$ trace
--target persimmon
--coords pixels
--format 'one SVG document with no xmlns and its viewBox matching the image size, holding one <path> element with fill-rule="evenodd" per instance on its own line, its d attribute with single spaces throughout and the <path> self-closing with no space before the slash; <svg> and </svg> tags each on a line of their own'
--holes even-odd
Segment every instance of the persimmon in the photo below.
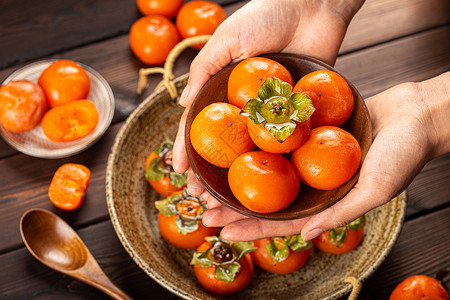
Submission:
<svg viewBox="0 0 450 300">
<path fill-rule="evenodd" d="M 143 15 L 159 15 L 164 16 L 170 19 L 174 17 L 177 13 L 183 3 L 183 0 L 169 0 L 171 1 L 165 0 L 137 0 L 136 2 L 139 10 Z"/>
<path fill-rule="evenodd" d="M 82 67 L 74 61 L 63 59 L 54 62 L 47 67 L 41 74 L 38 80 L 38 83 L 45 93 L 48 107 L 51 108 L 59 106 L 75 100 L 87 99 L 90 89 L 90 80 L 88 75 Z"/>
<path fill-rule="evenodd" d="M 193 147 L 197 153 L 210 163 L 216 166 L 224 168 L 229 168 L 234 160 L 240 155 L 246 152 L 253 150 L 255 146 L 251 139 L 247 128 L 246 117 L 240 115 L 240 109 L 230 104 L 221 102 L 211 104 L 204 108 L 195 118 L 192 123 L 190 131 L 190 139 Z"/>
<path fill-rule="evenodd" d="M 351 89 L 345 79 L 335 72 L 328 70 L 319 70 L 307 74 L 298 81 L 294 87 L 293 91 L 306 93 L 311 99 L 316 110 L 312 116 L 312 128 L 326 125 L 339 126 L 345 122 L 351 114 L 354 106 L 354 99 Z"/>
<path fill-rule="evenodd" d="M 159 147 L 148 156 L 145 163 L 145 177 L 154 190 L 166 197 L 174 193 L 182 190 L 186 186 L 187 172 L 179 174 L 174 171 L 172 165 L 172 156 L 173 142 L 166 138 Z"/>
<path fill-rule="evenodd" d="M 90 100 L 76 100 L 54 108 L 48 111 L 44 116 L 41 125 L 44 133 L 52 142 L 67 142 L 79 139 L 91 133 L 96 127 L 99 119 L 99 115 L 96 106 Z"/>
<path fill-rule="evenodd" d="M 194 266 L 194 272 L 199 283 L 207 290 L 215 294 L 222 295 L 227 295 L 235 293 L 245 288 L 250 281 L 253 273 L 253 263 L 249 252 L 256 250 L 252 242 L 240 242 L 232 243 L 217 237 L 207 237 L 205 242 L 199 246 L 194 254 L 191 262 Z"/>
<path fill-rule="evenodd" d="M 351 222 L 346 226 L 334 229 L 324 232 L 320 235 L 312 240 L 315 247 L 324 252 L 331 254 L 343 254 L 351 251 L 355 249 L 361 242 L 363 238 L 364 234 L 365 217 L 363 216 Z"/>
<path fill-rule="evenodd" d="M 135 56 L 141 61 L 146 64 L 153 65 L 162 65 L 165 61 L 168 55 L 172 49 L 179 41 L 177 30 L 174 24 L 166 17 L 158 15 L 148 15 L 150 16 L 145 16 L 135 21 L 130 30 L 129 37 L 129 41 L 131 49 Z"/>
<path fill-rule="evenodd" d="M 294 236 L 284 237 L 265 238 L 253 241 L 257 249 L 249 254 L 252 256 L 253 262 L 261 268 L 269 272 L 280 274 L 288 274 L 294 272 L 304 265 L 307 260 L 312 249 L 312 244 L 310 241 L 304 242 L 299 234 Z"/>
<path fill-rule="evenodd" d="M 331 190 L 340 186 L 349 180 L 357 170 L 359 166 L 361 158 L 361 150 L 358 141 L 348 132 L 338 127 L 332 126 L 324 126 L 312 129 L 306 142 L 292 153 L 291 160 L 297 171 L 301 181 L 314 188 L 324 190 Z"/>
<path fill-rule="evenodd" d="M 184 235 L 179 232 L 176 226 L 176 221 L 177 215 L 169 217 L 164 216 L 163 214 L 159 213 L 158 216 L 158 225 L 162 236 L 166 240 L 171 244 L 179 248 L 194 249 L 204 242 L 204 237 L 209 236 L 215 235 L 219 232 L 217 227 L 205 227 L 200 221 L 196 221 L 198 225 L 198 229 L 191 233 L 188 233 Z"/>
<path fill-rule="evenodd" d="M 84 200 L 90 181 L 91 172 L 85 165 L 71 163 L 67 163 L 59 167 L 55 173 L 50 184 L 48 194 L 51 201 L 55 206 L 63 210 L 74 210 L 80 207 Z"/>
<path fill-rule="evenodd" d="M 228 84 L 227 91 L 229 103 L 241 108 L 245 105 L 248 100 L 257 97 L 259 88 L 266 79 L 273 76 L 293 86 L 293 80 L 288 70 L 281 64 L 273 60 L 262 57 L 252 57 L 244 60 L 234 67 L 228 79 Z"/>
<path fill-rule="evenodd" d="M 300 147 L 307 139 L 310 131 L 311 123 L 310 119 L 300 123 L 298 123 L 295 129 L 291 135 L 287 137 L 285 141 L 280 142 L 272 135 L 270 133 L 267 128 L 264 127 L 264 124 L 256 124 L 249 119 L 247 121 L 248 130 L 251 138 L 255 145 L 261 149 L 267 152 L 274 153 L 288 153 Z"/>
<path fill-rule="evenodd" d="M 407 278 L 397 285 L 395 289 L 391 293 L 389 300 L 449 300 L 449 295 L 444 286 L 437 280 L 431 277 L 423 275 L 414 275 Z"/>
<path fill-rule="evenodd" d="M 275 154 L 262 151 L 254 151 L 243 154 L 236 159 L 231 166 L 228 173 L 228 180 L 230 188 L 234 196 L 246 207 L 254 212 L 267 213 L 278 211 L 286 207 L 294 201 L 299 191 L 299 182 L 297 174 L 293 166 L 286 158 L 279 154 Z"/>
<path fill-rule="evenodd" d="M 219 228 L 215 227 L 205 227 L 201 221 L 203 214 L 207 209 L 207 203 L 200 197 L 191 197 L 186 188 L 177 192 L 163 200 L 154 202 L 156 207 L 160 212 L 158 215 L 158 223 L 161 235 L 170 243 L 175 246 L 181 248 L 194 249 L 204 242 L 205 237 L 209 236 L 213 236 L 217 234 Z"/>
<path fill-rule="evenodd" d="M 223 8 L 218 4 L 211 1 L 190 1 L 182 6 L 178 12 L 176 19 L 176 26 L 180 34 L 183 39 L 190 37 L 202 35 L 212 35 L 216 29 L 227 17 Z M 201 49 L 205 44 L 197 44 L 192 46 L 194 49 Z"/>
<path fill-rule="evenodd" d="M 39 125 L 43 116 L 47 109 L 46 99 L 43 90 L 36 84 L 26 80 L 21 80 L 17 81 L 11 81 L 0 87 L 0 123 L 8 130 L 19 133 L 28 131 Z"/>
</svg>

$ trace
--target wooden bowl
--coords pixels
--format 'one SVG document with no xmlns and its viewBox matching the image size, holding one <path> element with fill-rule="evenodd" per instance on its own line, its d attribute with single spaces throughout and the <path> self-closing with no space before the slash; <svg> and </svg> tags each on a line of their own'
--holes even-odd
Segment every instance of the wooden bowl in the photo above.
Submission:
<svg viewBox="0 0 450 300">
<path fill-rule="evenodd" d="M 176 134 L 183 108 L 171 102 L 171 97 L 166 89 L 162 88 L 145 101 L 132 113 L 118 133 L 108 160 L 106 175 L 106 198 L 111 220 L 118 237 L 126 250 L 139 267 L 150 277 L 170 291 L 184 299 L 206 300 L 227 299 L 245 300 L 250 299 L 266 300 L 277 299 L 303 300 L 316 299 L 336 299 L 350 292 L 351 285 L 343 281 L 349 276 L 353 276 L 363 283 L 381 264 L 393 247 L 402 227 L 406 208 L 406 194 L 404 193 L 386 204 L 367 213 L 363 241 L 354 251 L 341 255 L 331 255 L 313 249 L 305 265 L 294 273 L 284 275 L 269 273 L 255 266 L 251 282 L 244 290 L 228 297 L 217 296 L 210 293 L 198 284 L 190 261 L 193 254 L 192 250 L 176 248 L 163 239 L 158 228 L 158 212 L 153 202 L 162 199 L 150 186 L 145 178 L 145 161 L 147 156 L 158 147 L 165 137 L 174 138 Z M 187 75 L 175 80 L 179 93 L 187 83 Z"/>
<path fill-rule="evenodd" d="M 220 102 L 227 102 L 227 90 L 228 78 L 232 70 L 239 63 L 234 63 L 221 70 L 206 83 L 197 96 L 190 109 L 187 119 L 185 133 L 185 140 L 187 155 L 191 166 L 196 176 L 206 190 L 220 202 L 238 212 L 248 216 L 272 220 L 283 220 L 296 219 L 317 213 L 329 207 L 344 197 L 352 188 L 358 180 L 360 167 L 351 179 L 338 188 L 329 191 L 313 189 L 301 182 L 298 196 L 291 205 L 279 211 L 271 213 L 260 213 L 254 212 L 243 206 L 234 196 L 228 184 L 228 169 L 214 166 L 201 157 L 193 148 L 190 141 L 190 131 L 193 120 L 202 109 L 211 103 Z M 372 141 L 372 129 L 368 111 L 363 99 L 353 84 L 346 80 L 352 91 L 354 99 L 354 109 L 348 120 L 340 127 L 351 133 L 360 144 L 362 154 L 361 165 L 367 153 Z M 298 55 L 277 53 L 263 56 L 279 62 L 288 69 L 295 83 L 306 74 L 318 70 L 330 70 L 338 72 L 326 64 L 314 58 Z"/>
</svg>

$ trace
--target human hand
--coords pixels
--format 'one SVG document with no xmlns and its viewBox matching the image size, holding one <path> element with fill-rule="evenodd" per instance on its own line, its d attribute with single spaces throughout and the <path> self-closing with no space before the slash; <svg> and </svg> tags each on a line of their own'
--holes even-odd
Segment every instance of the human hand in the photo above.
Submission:
<svg viewBox="0 0 450 300">
<path fill-rule="evenodd" d="M 333 65 L 350 20 L 362 4 L 362 0 L 317 1 L 285 0 L 274 1 L 269 0 L 253 0 L 232 15 L 221 24 L 211 38 L 191 64 L 189 80 L 180 98 L 179 103 L 187 108 L 182 116 L 174 146 L 173 155 L 173 166 L 175 171 L 179 173 L 185 172 L 189 168 L 184 141 L 184 130 L 188 109 L 199 91 L 209 78 L 230 63 L 231 61 L 259 55 L 263 53 L 280 52 L 298 53 L 314 57 Z M 190 171 L 188 177 L 188 188 L 192 195 L 202 194 L 203 188 Z"/>
<path fill-rule="evenodd" d="M 208 202 L 209 209 L 203 217 L 203 223 L 207 226 L 225 226 L 221 232 L 222 237 L 229 240 L 252 240 L 264 237 L 291 235 L 301 233 L 304 240 L 309 240 L 330 229 L 343 226 L 374 208 L 386 203 L 406 188 L 429 160 L 444 154 L 450 152 L 450 128 L 448 124 L 448 117 L 450 113 L 450 71 L 433 79 L 419 83 L 403 83 L 366 100 L 373 126 L 374 141 L 362 165 L 359 180 L 353 189 L 341 200 L 329 208 L 317 214 L 310 217 L 289 221 L 269 221 L 246 217 L 221 205 L 207 193 L 202 194 Z"/>
</svg>

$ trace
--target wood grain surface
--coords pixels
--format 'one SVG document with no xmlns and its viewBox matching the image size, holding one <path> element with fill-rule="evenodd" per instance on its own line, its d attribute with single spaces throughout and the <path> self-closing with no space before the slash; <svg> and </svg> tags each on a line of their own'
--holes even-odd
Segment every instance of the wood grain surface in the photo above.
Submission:
<svg viewBox="0 0 450 300">
<path fill-rule="evenodd" d="M 67 58 L 81 62 L 92 67 L 104 77 L 112 87 L 116 100 L 115 114 L 113 123 L 102 138 L 91 148 L 70 158 L 51 160 L 33 158 L 17 152 L 0 139 L 0 265 L 5 272 L 0 272 L 0 299 L 109 299 L 105 295 L 85 284 L 51 270 L 36 261 L 24 248 L 19 232 L 19 219 L 23 212 L 32 207 L 40 207 L 55 212 L 75 228 L 105 271 L 119 287 L 136 299 L 146 299 L 150 294 L 155 299 L 177 299 L 172 294 L 157 284 L 136 265 L 121 245 L 110 222 L 105 200 L 105 173 L 108 156 L 115 137 L 127 117 L 156 86 L 161 79 L 159 75 L 150 76 L 149 87 L 141 97 L 136 94 L 138 69 L 146 66 L 132 56 L 128 42 L 128 31 L 132 23 L 141 16 L 133 0 L 69 0 L 65 1 L 47 0 L 38 1 L 4 0 L 0 2 L 0 82 L 16 70 L 30 62 L 45 58 Z M 421 81 L 450 70 L 450 2 L 446 0 L 368 0 L 350 25 L 335 66 L 337 70 L 353 83 L 365 99 L 404 81 Z M 418 273 L 432 275 L 443 269 L 450 270 L 450 154 L 430 161 L 408 187 L 408 202 L 406 222 L 397 242 L 387 259 L 375 273 L 365 282 L 360 299 L 386 299 L 395 285 L 408 276 Z M 55 170 L 65 162 L 83 163 L 92 170 L 92 178 L 85 202 L 79 210 L 72 212 L 63 212 L 53 207 L 47 196 L 48 187 Z M 175 63 L 174 73 L 176 77 L 188 72 L 191 61 L 198 52 L 189 48 Z M 228 16 L 248 1 L 222 0 Z M 450 286 L 450 276 L 443 281 Z"/>
</svg>

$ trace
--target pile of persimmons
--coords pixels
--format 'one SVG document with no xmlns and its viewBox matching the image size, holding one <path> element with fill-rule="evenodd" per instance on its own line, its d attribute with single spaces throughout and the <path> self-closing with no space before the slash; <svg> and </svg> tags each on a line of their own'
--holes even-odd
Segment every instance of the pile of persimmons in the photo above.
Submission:
<svg viewBox="0 0 450 300">
<path fill-rule="evenodd" d="M 287 69 L 279 63 L 268 58 L 254 57 L 242 61 L 232 71 L 228 80 L 228 103 L 220 102 L 207 105 L 193 120 L 190 132 L 190 140 L 195 151 L 207 161 L 216 166 L 229 169 L 228 176 L 228 183 L 235 197 L 247 208 L 258 213 L 269 213 L 281 210 L 292 203 L 299 192 L 299 180 L 312 188 L 324 190 L 335 189 L 349 180 L 357 170 L 361 159 L 361 150 L 358 142 L 350 133 L 339 127 L 346 121 L 351 114 L 354 106 L 353 94 L 347 82 L 337 73 L 329 70 L 318 70 L 305 75 L 294 85 L 291 75 Z"/>
<path fill-rule="evenodd" d="M 130 46 L 132 51 L 137 58 L 144 63 L 150 65 L 160 65 L 164 63 L 169 53 L 176 44 L 182 39 L 195 36 L 212 34 L 222 21 L 226 20 L 226 14 L 222 7 L 218 4 L 210 1 L 191 1 L 184 4 L 182 0 L 137 0 L 137 7 L 144 16 L 137 20 L 132 26 L 130 30 L 129 37 Z M 196 49 L 201 49 L 204 45 L 202 44 L 192 46 Z"/>
<path fill-rule="evenodd" d="M 67 142 L 77 140 L 91 133 L 97 125 L 99 117 L 97 109 L 93 103 L 86 99 L 90 90 L 90 79 L 85 70 L 78 64 L 70 60 L 59 60 L 50 64 L 41 74 L 37 83 L 25 80 L 10 81 L 0 87 L 0 122 L 7 130 L 18 133 L 26 132 L 36 127 L 40 124 L 46 137 L 52 142 Z"/>
</svg>

